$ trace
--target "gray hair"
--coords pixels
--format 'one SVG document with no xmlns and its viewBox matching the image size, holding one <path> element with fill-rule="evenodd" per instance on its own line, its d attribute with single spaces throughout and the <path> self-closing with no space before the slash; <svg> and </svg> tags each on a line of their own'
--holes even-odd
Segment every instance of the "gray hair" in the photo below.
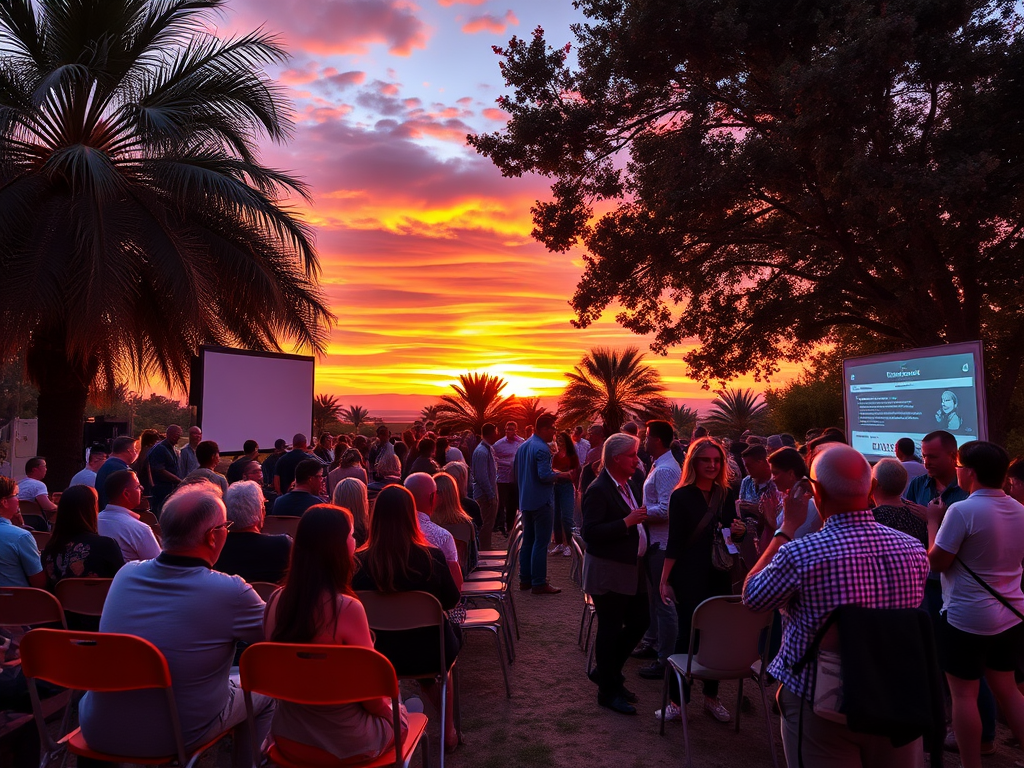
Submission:
<svg viewBox="0 0 1024 768">
<path fill-rule="evenodd" d="M 237 529 L 248 528 L 260 525 L 263 520 L 265 512 L 265 499 L 260 484 L 254 481 L 238 481 L 230 485 L 224 497 L 224 501 L 227 511 L 227 519 L 231 521 Z"/>
<path fill-rule="evenodd" d="M 902 494 L 907 485 L 908 472 L 899 460 L 892 458 L 884 458 L 877 463 L 872 470 L 872 476 L 881 492 L 887 496 L 894 497 Z"/>
<path fill-rule="evenodd" d="M 402 468 L 401 461 L 392 447 L 390 451 L 386 450 L 382 450 L 383 455 L 378 460 L 376 464 L 376 471 L 379 476 L 400 476 Z"/>
<path fill-rule="evenodd" d="M 180 489 L 167 500 L 161 513 L 160 520 L 164 550 L 170 552 L 188 550 L 198 546 L 208 530 L 226 521 L 226 509 L 218 494 L 209 489 L 197 484 Z"/>
<path fill-rule="evenodd" d="M 602 455 L 602 462 L 604 466 L 608 465 L 611 459 L 628 451 L 639 447 L 640 442 L 638 438 L 627 433 L 619 432 L 608 437 L 603 444 Z"/>
<path fill-rule="evenodd" d="M 446 463 L 442 470 L 451 476 L 456 482 L 461 497 L 468 497 L 468 489 L 469 471 L 466 463 L 456 461 Z"/>
<path fill-rule="evenodd" d="M 871 477 L 871 468 L 864 456 L 855 449 L 847 445 L 839 443 L 830 443 L 819 447 L 813 460 L 812 471 L 814 478 L 820 485 L 825 496 L 832 500 L 843 502 L 859 502 L 866 499 L 870 493 Z"/>
</svg>

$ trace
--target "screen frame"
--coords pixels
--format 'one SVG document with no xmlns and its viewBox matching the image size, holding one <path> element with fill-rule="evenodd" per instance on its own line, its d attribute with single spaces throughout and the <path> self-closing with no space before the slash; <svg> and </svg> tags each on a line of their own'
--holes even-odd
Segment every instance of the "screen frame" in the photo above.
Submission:
<svg viewBox="0 0 1024 768">
<path fill-rule="evenodd" d="M 848 383 L 849 368 L 881 363 L 903 362 L 916 359 L 942 357 L 947 355 L 972 354 L 976 363 L 975 397 L 978 409 L 978 430 L 976 439 L 988 441 L 988 416 L 984 366 L 983 343 L 979 340 L 918 348 L 911 348 L 894 352 L 862 356 L 844 359 L 842 366 L 842 393 L 846 438 L 849 444 L 853 446 L 853 426 L 849 409 Z M 876 454 L 864 454 L 870 458 Z"/>
<path fill-rule="evenodd" d="M 309 429 L 312 430 L 313 418 L 313 408 L 315 404 L 315 378 L 316 360 L 314 356 L 249 350 L 212 345 L 200 345 L 197 355 L 193 357 L 190 370 L 189 405 L 195 408 L 195 425 L 203 429 L 203 411 L 205 364 L 205 354 L 210 353 L 266 358 L 264 359 L 291 360 L 311 363 L 313 367 L 310 388 L 310 400 Z M 241 450 L 224 450 L 223 455 L 241 455 Z"/>
</svg>

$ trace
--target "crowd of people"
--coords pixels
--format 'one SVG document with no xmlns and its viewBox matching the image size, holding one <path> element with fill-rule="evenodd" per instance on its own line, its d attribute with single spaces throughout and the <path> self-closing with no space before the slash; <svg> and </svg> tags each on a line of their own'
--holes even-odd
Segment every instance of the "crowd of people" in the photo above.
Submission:
<svg viewBox="0 0 1024 768">
<path fill-rule="evenodd" d="M 43 457 L 28 460 L 23 479 L 0 478 L 0 585 L 52 589 L 64 578 L 114 578 L 98 625 L 81 628 L 143 636 L 163 651 L 170 665 L 185 741 L 192 746 L 247 719 L 234 665 L 237 645 L 268 641 L 376 646 L 402 674 L 438 654 L 435 636 L 421 630 L 372 633 L 356 590 L 430 592 L 446 612 L 443 655 L 450 671 L 461 648 L 458 607 L 464 580 L 497 533 L 509 534 L 519 514 L 522 531 L 517 587 L 543 597 L 561 592 L 548 578 L 548 560 L 584 548 L 581 581 L 597 612 L 594 681 L 600 707 L 635 716 L 638 702 L 623 672 L 629 656 L 647 660 L 638 675 L 670 682 L 670 704 L 655 716 L 678 721 L 692 694 L 688 683 L 678 690 L 668 657 L 689 651 L 691 619 L 697 606 L 712 596 L 736 594 L 754 611 L 777 611 L 776 631 L 767 640 L 788 763 L 814 765 L 917 765 L 924 755 L 920 740 L 895 746 L 885 737 L 855 732 L 812 707 L 812 672 L 804 659 L 829 615 L 842 605 L 928 611 L 948 689 L 951 725 L 945 742 L 971 768 L 994 749 L 996 702 L 1017 739 L 1024 739 L 1024 593 L 1024 463 L 991 442 L 964 443 L 944 430 L 897 442 L 894 456 L 870 465 L 835 428 L 806 434 L 802 445 L 786 434 L 718 440 L 699 428 L 681 439 L 667 421 L 631 422 L 611 435 L 599 424 L 559 432 L 554 415 L 544 415 L 521 437 L 514 422 L 457 434 L 424 422 L 397 436 L 381 424 L 374 437 L 322 434 L 313 444 L 301 433 L 263 457 L 254 440 L 224 469 L 218 445 L 195 427 L 114 439 L 109 446 L 92 446 L 86 466 L 61 493 L 49 494 Z M 257 742 L 271 737 L 282 751 L 305 756 L 311 748 L 344 759 L 380 755 L 393 739 L 390 701 L 380 700 L 329 709 L 284 705 L 256 696 Z M 83 734 L 95 749 L 146 756 L 173 752 L 173 734 L 154 713 L 163 703 L 146 693 L 87 694 L 80 711 Z M 716 680 L 702 683 L 702 708 L 718 722 L 734 717 L 719 699 Z M 41 552 L 19 509 L 22 501 L 35 505 L 50 537 Z M 294 536 L 262 534 L 267 515 L 300 518 Z M 248 737 L 235 739 L 235 765 L 252 765 Z M 424 679 L 421 693 L 436 710 L 442 705 L 434 679 Z M 448 712 L 444 748 L 457 749 L 462 737 Z M 461 554 L 451 531 L 469 525 L 475 536 Z M 282 585 L 265 603 L 249 585 L 258 581 Z"/>
</svg>

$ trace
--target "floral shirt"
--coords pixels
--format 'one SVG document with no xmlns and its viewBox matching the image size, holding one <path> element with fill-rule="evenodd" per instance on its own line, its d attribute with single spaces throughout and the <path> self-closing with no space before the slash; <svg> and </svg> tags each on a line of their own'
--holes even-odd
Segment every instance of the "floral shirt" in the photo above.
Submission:
<svg viewBox="0 0 1024 768">
<path fill-rule="evenodd" d="M 43 566 L 47 576 L 47 582 L 51 589 L 63 578 L 89 577 L 112 578 L 125 562 L 119 546 L 114 539 L 90 533 L 83 533 L 67 543 L 62 552 L 46 552 L 43 557 Z"/>
</svg>

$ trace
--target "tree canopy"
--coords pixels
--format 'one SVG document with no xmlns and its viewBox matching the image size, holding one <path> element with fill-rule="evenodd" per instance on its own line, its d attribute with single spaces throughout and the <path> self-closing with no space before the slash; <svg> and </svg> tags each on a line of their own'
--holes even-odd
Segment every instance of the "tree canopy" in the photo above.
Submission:
<svg viewBox="0 0 1024 768">
<path fill-rule="evenodd" d="M 28 374 L 39 387 L 39 450 L 49 455 L 54 483 L 68 480 L 81 447 L 82 416 L 89 387 L 157 376 L 174 388 L 184 388 L 193 354 L 202 343 L 280 351 L 283 340 L 316 351 L 323 351 L 332 317 L 317 285 L 318 265 L 311 230 L 291 213 L 286 198 L 307 193 L 299 179 L 260 164 L 257 149 L 261 137 L 283 142 L 291 129 L 281 91 L 265 74 L 263 66 L 287 58 L 275 37 L 260 30 L 228 39 L 215 36 L 210 19 L 224 0 L 0 0 L 0 269 L 6 294 L 0 306 L 0 358 L 10 359 L 24 349 Z"/>
<path fill-rule="evenodd" d="M 1024 363 L 1024 308 L 1018 286 L 1024 263 L 1022 185 L 1024 138 L 1024 47 L 1020 12 L 1013 0 L 763 1 L 742 0 L 578 0 L 588 22 L 574 26 L 575 45 L 548 45 L 542 29 L 495 50 L 511 94 L 498 100 L 511 117 L 505 130 L 468 139 L 509 177 L 531 172 L 551 177 L 553 198 L 534 206 L 535 237 L 556 252 L 582 245 L 586 268 L 572 301 L 580 327 L 589 325 L 613 304 L 622 308 L 616 320 L 638 334 L 654 333 L 658 352 L 693 336 L 700 344 L 684 356 L 693 374 L 707 383 L 744 373 L 771 374 L 782 359 L 800 360 L 823 341 L 867 339 L 900 348 L 982 339 L 986 344 L 991 424 L 1002 421 Z"/>
<path fill-rule="evenodd" d="M 519 409 L 514 396 L 508 397 L 501 394 L 507 384 L 503 378 L 489 374 L 468 373 L 459 375 L 459 382 L 451 384 L 454 394 L 442 396 L 437 406 L 437 426 L 447 426 L 454 430 L 471 429 L 477 434 L 481 433 L 483 425 L 488 422 L 500 425 L 515 419 Z"/>
<path fill-rule="evenodd" d="M 707 416 L 703 421 L 703 425 L 713 434 L 726 436 L 732 439 L 738 439 L 745 431 L 760 432 L 766 427 L 769 414 L 768 407 L 762 398 L 752 390 L 746 389 L 727 389 L 718 393 Z"/>
</svg>

